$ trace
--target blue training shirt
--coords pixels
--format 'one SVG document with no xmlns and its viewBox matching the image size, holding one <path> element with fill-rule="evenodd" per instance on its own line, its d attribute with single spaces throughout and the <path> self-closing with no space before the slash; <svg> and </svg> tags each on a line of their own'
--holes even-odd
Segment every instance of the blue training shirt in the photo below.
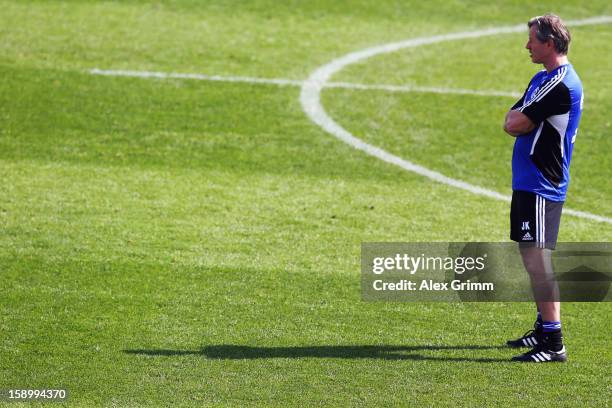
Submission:
<svg viewBox="0 0 612 408">
<path fill-rule="evenodd" d="M 512 161 L 512 187 L 514 191 L 523 191 L 532 192 L 552 201 L 565 201 L 566 194 L 570 176 L 569 169 L 573 146 L 576 138 L 583 105 L 582 84 L 571 64 L 564 64 L 549 73 L 544 70 L 537 73 L 531 80 L 523 96 L 512 108 L 525 114 L 536 125 L 533 131 L 516 137 Z"/>
</svg>

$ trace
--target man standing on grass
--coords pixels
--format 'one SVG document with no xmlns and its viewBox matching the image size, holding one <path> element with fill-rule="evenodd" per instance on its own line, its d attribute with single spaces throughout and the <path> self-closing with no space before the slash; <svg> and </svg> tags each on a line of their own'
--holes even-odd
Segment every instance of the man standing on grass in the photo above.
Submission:
<svg viewBox="0 0 612 408">
<path fill-rule="evenodd" d="M 526 45 L 533 63 L 543 64 L 544 68 L 532 78 L 523 96 L 505 116 L 504 131 L 515 137 L 512 165 L 511 239 L 518 242 L 523 263 L 530 277 L 538 312 L 534 328 L 519 339 L 506 342 L 511 347 L 532 347 L 532 351 L 516 356 L 512 360 L 524 362 L 564 362 L 567 358 L 561 330 L 560 307 L 558 288 L 553 278 L 551 251 L 555 248 L 562 209 L 569 181 L 569 165 L 581 115 L 583 100 L 581 81 L 567 58 L 570 36 L 569 32 L 559 17 L 551 14 L 530 19 L 528 23 L 529 39 Z"/>
</svg>

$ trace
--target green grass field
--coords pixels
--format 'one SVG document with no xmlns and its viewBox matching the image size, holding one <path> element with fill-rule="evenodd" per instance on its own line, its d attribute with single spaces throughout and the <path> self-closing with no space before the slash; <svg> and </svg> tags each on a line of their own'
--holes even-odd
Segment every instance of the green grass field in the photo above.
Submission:
<svg viewBox="0 0 612 408">
<path fill-rule="evenodd" d="M 535 406 L 608 406 L 612 397 L 611 305 L 607 303 L 567 303 L 561 310 L 570 361 L 563 365 L 521 365 L 507 361 L 515 352 L 500 345 L 531 327 L 535 309 L 530 303 L 391 303 L 362 301 L 360 289 L 360 243 L 372 241 L 508 241 L 509 204 L 436 183 L 349 147 L 310 121 L 301 108 L 299 86 L 176 79 L 151 79 L 91 75 L 93 68 L 304 80 L 317 68 L 348 53 L 381 44 L 413 38 L 525 23 L 529 18 L 552 10 L 568 20 L 612 14 L 608 1 L 485 2 L 297 1 L 20 1 L 0 1 L 0 388 L 68 388 L 72 406 Z M 359 138 L 438 172 L 509 195 L 512 140 L 500 129 L 512 97 L 410 93 L 331 88 L 323 91 L 321 101 L 332 118 Z M 349 67 L 333 77 L 332 81 L 521 92 L 536 69 L 524 48 L 526 32 L 435 44 L 377 56 Z M 574 152 L 567 208 L 612 217 L 611 112 L 612 24 L 573 27 L 570 57 L 585 86 L 585 110 Z M 559 241 L 612 241 L 611 224 L 564 215 Z"/>
</svg>

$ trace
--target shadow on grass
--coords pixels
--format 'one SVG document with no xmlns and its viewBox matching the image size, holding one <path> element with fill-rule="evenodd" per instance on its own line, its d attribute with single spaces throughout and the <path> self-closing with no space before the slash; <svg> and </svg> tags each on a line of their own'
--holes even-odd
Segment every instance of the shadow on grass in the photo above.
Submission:
<svg viewBox="0 0 612 408">
<path fill-rule="evenodd" d="M 482 350 L 503 349 L 507 347 L 500 346 L 461 345 L 455 346 L 434 346 L 430 345 L 416 346 L 361 345 L 319 346 L 271 347 L 258 347 L 234 345 L 210 345 L 198 350 L 141 349 L 123 350 L 128 354 L 155 356 L 171 356 L 200 355 L 210 359 L 228 359 L 232 360 L 249 359 L 282 358 L 316 358 L 367 359 L 403 360 L 474 362 L 509 362 L 509 359 L 463 357 L 421 355 L 413 352 L 424 351 L 469 350 Z"/>
</svg>

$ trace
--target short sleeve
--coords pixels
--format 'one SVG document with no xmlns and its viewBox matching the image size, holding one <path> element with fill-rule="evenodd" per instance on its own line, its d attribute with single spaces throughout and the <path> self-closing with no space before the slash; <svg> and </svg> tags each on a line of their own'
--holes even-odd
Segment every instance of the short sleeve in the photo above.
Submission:
<svg viewBox="0 0 612 408">
<path fill-rule="evenodd" d="M 543 85 L 539 91 L 527 102 L 518 109 L 527 116 L 535 124 L 539 124 L 550 116 L 562 114 L 569 112 L 571 108 L 571 98 L 569 89 L 561 80 L 554 84 L 549 83 Z"/>
</svg>

